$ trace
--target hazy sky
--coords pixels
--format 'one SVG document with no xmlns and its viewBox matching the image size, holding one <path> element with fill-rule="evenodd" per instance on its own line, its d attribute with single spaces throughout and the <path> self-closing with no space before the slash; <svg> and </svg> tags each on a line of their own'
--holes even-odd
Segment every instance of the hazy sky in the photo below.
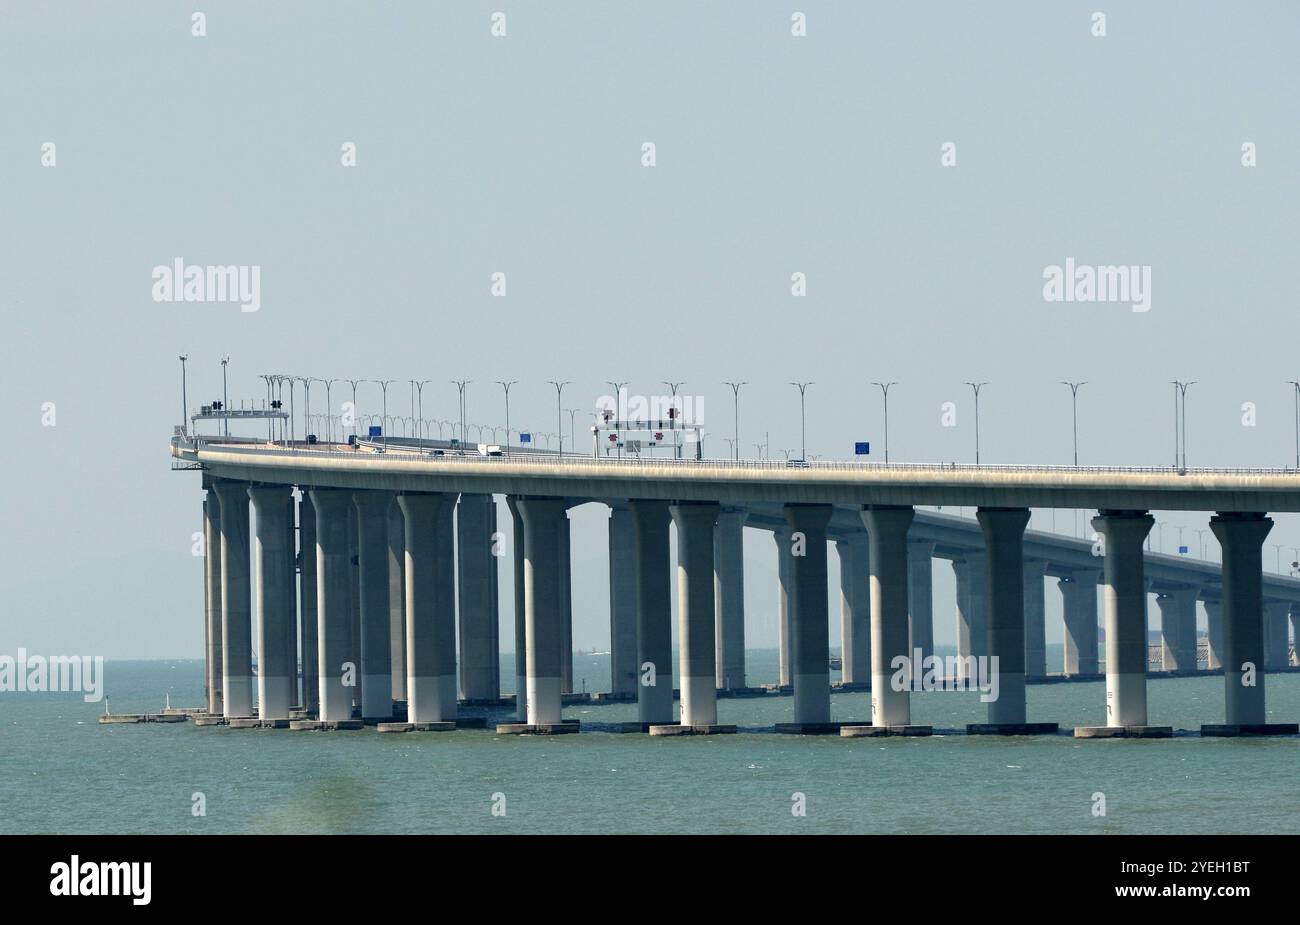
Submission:
<svg viewBox="0 0 1300 925">
<path fill-rule="evenodd" d="M 614 378 L 653 396 L 672 378 L 703 399 L 712 452 L 723 454 L 732 429 L 730 379 L 749 380 L 740 400 L 742 453 L 769 434 L 773 456 L 799 445 L 798 399 L 790 380 L 808 380 L 808 453 L 844 459 L 857 439 L 884 446 L 877 380 L 897 380 L 889 406 L 894 460 L 972 460 L 975 416 L 964 380 L 989 380 L 980 400 L 983 462 L 1068 463 L 1071 450 L 1068 379 L 1088 380 L 1079 400 L 1082 463 L 1171 465 L 1174 378 L 1197 381 L 1188 394 L 1190 465 L 1294 466 L 1295 292 L 1300 154 L 1300 6 L 1282 3 L 546 3 L 490 3 L 0 3 L 0 378 L 12 433 L 3 460 L 0 649 L 132 657 L 200 656 L 203 641 L 201 561 L 190 554 L 202 502 L 196 473 L 170 473 L 165 443 L 180 414 L 178 352 L 191 355 L 191 404 L 220 395 L 220 356 L 231 354 L 231 399 L 261 395 L 260 373 L 426 379 L 425 416 L 455 416 L 454 378 L 469 378 L 469 420 L 502 424 L 501 379 L 513 379 L 511 424 L 555 430 L 553 378 L 570 379 L 564 406 L 587 409 Z M 176 260 L 261 267 L 260 311 L 219 303 L 154 302 L 151 270 Z M 608 646 L 604 513 L 590 506 L 574 514 L 575 646 Z M 1043 300 L 1043 269 L 1065 263 L 1151 267 L 1151 307 Z M 771 539 L 751 532 L 747 537 L 749 643 L 773 644 L 775 582 Z M 951 570 L 936 566 L 937 638 L 952 637 Z M 1203 515 L 1156 513 L 1195 542 Z M 1300 545 L 1300 521 L 1280 516 L 1271 541 Z M 194 8 L 207 12 L 206 37 L 191 35 Z M 807 36 L 791 36 L 792 12 L 807 14 Z M 1051 638 L 1059 638 L 1059 602 L 1050 594 Z M 506 12 L 506 36 L 491 35 L 493 11 Z M 1105 38 L 1092 35 L 1095 9 L 1107 13 Z M 941 407 L 955 402 L 958 426 L 943 427 Z M 507 296 L 491 295 L 494 272 L 506 273 Z M 806 273 L 806 296 L 792 296 L 792 273 Z M 357 167 L 340 164 L 345 142 L 356 144 Z M 940 163 L 944 143 L 956 144 L 956 167 Z M 397 385 L 389 401 L 405 414 L 406 388 Z M 655 144 L 656 166 L 641 166 L 644 143 Z M 1246 142 L 1255 144 L 1257 167 L 1241 165 Z M 1244 402 L 1256 403 L 1255 426 L 1243 426 Z M 360 410 L 379 411 L 374 387 Z"/>
</svg>

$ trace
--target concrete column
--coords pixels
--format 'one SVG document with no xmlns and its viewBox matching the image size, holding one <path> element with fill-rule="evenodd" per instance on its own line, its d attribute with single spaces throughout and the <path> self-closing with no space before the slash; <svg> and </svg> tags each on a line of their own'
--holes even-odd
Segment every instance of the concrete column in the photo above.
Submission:
<svg viewBox="0 0 1300 925">
<path fill-rule="evenodd" d="M 1148 724 L 1146 691 L 1147 653 L 1146 585 L 1144 571 L 1143 543 L 1155 521 L 1148 513 L 1132 511 L 1100 512 L 1092 521 L 1094 529 L 1104 537 L 1103 578 L 1104 585 L 1106 654 L 1107 727 L 1144 727 Z"/>
<path fill-rule="evenodd" d="M 214 484 L 220 507 L 221 550 L 222 656 L 223 715 L 228 718 L 252 716 L 251 611 L 249 572 L 249 517 L 247 488 L 244 483 L 218 479 Z"/>
<path fill-rule="evenodd" d="M 985 577 L 986 567 L 984 550 L 967 550 L 962 560 L 954 560 L 953 566 L 957 584 L 957 646 L 959 658 L 957 672 L 958 679 L 965 680 L 968 659 L 987 655 L 987 634 Z"/>
<path fill-rule="evenodd" d="M 360 676 L 362 680 L 361 711 L 363 720 L 374 722 L 391 721 L 393 712 L 391 657 L 392 653 L 391 629 L 389 541 L 389 510 L 394 501 L 394 493 L 386 491 L 367 490 L 354 492 L 353 500 L 358 516 L 358 537 L 361 650 Z"/>
<path fill-rule="evenodd" d="M 557 526 L 558 534 L 558 585 L 560 596 L 560 612 L 562 639 L 560 652 L 561 662 L 561 693 L 570 693 L 574 691 L 573 672 L 571 550 L 571 532 L 567 505 Z"/>
<path fill-rule="evenodd" d="M 457 495 L 453 493 L 399 494 L 398 499 L 405 525 L 404 550 L 404 569 L 406 590 L 407 714 L 409 723 L 432 723 L 454 721 L 457 715 L 457 694 L 455 632 L 455 597 L 452 519 Z"/>
<path fill-rule="evenodd" d="M 873 506 L 863 511 L 861 515 L 870 536 L 872 662 L 871 697 L 873 727 L 907 726 L 911 723 L 909 689 L 894 690 L 891 683 L 894 672 L 893 661 L 898 656 L 906 657 L 911 664 L 909 610 L 910 601 L 907 533 L 914 518 L 912 507 Z M 913 666 L 913 672 L 921 670 L 921 666 Z"/>
<path fill-rule="evenodd" d="M 289 706 L 291 710 L 300 708 L 302 703 L 299 691 L 299 665 L 298 582 L 299 570 L 298 533 L 296 521 L 296 508 L 292 486 L 285 486 L 290 489 L 286 502 L 286 539 L 288 563 L 288 625 L 284 640 L 285 654 L 289 683 Z"/>
<path fill-rule="evenodd" d="M 206 681 L 208 712 L 214 715 L 223 713 L 223 662 L 222 629 L 220 501 L 214 488 L 208 487 L 205 492 L 204 511 L 204 541 L 205 559 L 204 566 L 207 676 Z"/>
<path fill-rule="evenodd" d="M 1064 631 L 1064 673 L 1069 676 L 1098 674 L 1099 668 L 1099 645 L 1097 587 L 1100 571 L 1093 569 L 1079 569 L 1070 573 L 1068 577 L 1060 579 L 1058 583 L 1063 599 Z"/>
<path fill-rule="evenodd" d="M 1207 617 L 1207 640 L 1208 648 L 1207 669 L 1212 670 L 1218 670 L 1223 668 L 1224 646 L 1222 612 L 1222 599 L 1216 595 L 1202 598 Z"/>
<path fill-rule="evenodd" d="M 495 502 L 491 494 L 462 494 L 457 509 L 459 584 L 459 628 L 461 689 L 466 700 L 496 701 L 500 696 L 498 625 L 497 559 L 493 552 L 496 517 Z"/>
<path fill-rule="evenodd" d="M 724 508 L 719 515 L 714 534 L 714 588 L 716 665 L 715 685 L 718 690 L 734 690 L 746 687 L 746 676 L 743 541 L 743 527 L 748 514 L 744 511 Z"/>
<path fill-rule="evenodd" d="M 291 492 L 287 485 L 248 487 L 247 492 L 255 507 L 257 532 L 254 552 L 257 605 L 259 668 L 257 678 L 259 718 L 265 720 L 288 720 L 291 705 L 289 665 L 286 656 L 289 635 L 291 558 L 288 543 L 287 519 Z"/>
<path fill-rule="evenodd" d="M 668 502 L 656 500 L 634 500 L 629 502 L 635 527 L 636 543 L 638 670 L 641 675 L 638 688 L 638 721 L 642 724 L 669 724 L 673 722 L 671 652 L 671 621 L 668 524 L 670 519 Z"/>
<path fill-rule="evenodd" d="M 520 497 L 517 503 L 525 528 L 525 569 L 528 725 L 561 725 L 561 678 L 563 637 L 559 540 L 566 534 L 560 523 L 568 523 L 564 499 Z"/>
<path fill-rule="evenodd" d="M 794 721 L 795 726 L 816 726 L 830 724 L 829 645 L 826 529 L 833 511 L 832 506 L 819 504 L 786 504 L 783 509 L 791 539 L 791 554 L 785 557 L 789 559 L 790 663 L 793 667 Z"/>
<path fill-rule="evenodd" d="M 637 690 L 636 554 L 636 537 L 632 514 L 625 501 L 610 502 L 610 517 L 608 525 L 611 661 L 611 692 L 616 695 L 633 697 Z"/>
<path fill-rule="evenodd" d="M 1262 545 L 1274 522 L 1260 513 L 1220 513 L 1210 518 L 1210 528 L 1220 543 L 1222 555 L 1224 670 L 1226 703 L 1225 722 L 1230 726 L 1261 725 L 1265 723 L 1265 688 L 1262 571 Z"/>
<path fill-rule="evenodd" d="M 1026 722 L 1025 667 L 1026 638 L 1025 631 L 1023 536 L 1030 517 L 1029 509 L 1022 508 L 981 508 L 976 513 L 983 533 L 986 552 L 986 602 L 987 649 L 990 660 L 995 659 L 998 678 L 998 697 L 988 703 L 988 724 L 994 726 L 1024 726 Z"/>
<path fill-rule="evenodd" d="M 840 612 L 842 684 L 867 686 L 870 682 L 871 663 L 869 540 L 865 529 L 853 533 L 846 539 L 835 541 L 840 565 Z"/>
<path fill-rule="evenodd" d="M 1045 611 L 1045 571 L 1047 563 L 1043 560 L 1029 559 L 1024 561 L 1024 579 L 1023 583 L 1025 630 L 1025 676 L 1029 680 L 1046 678 Z"/>
<path fill-rule="evenodd" d="M 1264 621 L 1265 667 L 1271 671 L 1283 670 L 1289 666 L 1288 623 L 1291 604 L 1287 601 L 1269 600 L 1264 603 Z"/>
<path fill-rule="evenodd" d="M 405 701 L 407 695 L 406 670 L 405 591 L 404 565 L 405 561 L 405 522 L 400 505 L 394 497 L 387 516 L 387 563 L 388 567 L 390 660 L 392 681 L 391 696 L 394 701 Z"/>
<path fill-rule="evenodd" d="M 1292 665 L 1300 665 L 1300 604 L 1292 603 L 1290 613 L 1290 620 L 1293 643 L 1293 647 L 1295 650 L 1295 656 L 1292 660 Z"/>
<path fill-rule="evenodd" d="M 910 650 L 920 649 L 923 659 L 934 654 L 933 617 L 933 557 L 936 544 L 932 541 L 908 539 L 909 596 L 909 622 Z"/>
<path fill-rule="evenodd" d="M 681 706 L 680 724 L 692 726 L 704 726 L 717 724 L 716 672 L 717 664 L 715 643 L 716 623 L 714 593 L 714 530 L 720 511 L 720 505 L 713 503 L 679 503 L 671 506 L 670 511 L 677 533 L 678 565 L 677 572 Z"/>
<path fill-rule="evenodd" d="M 359 532 L 359 515 L 353 506 L 349 511 L 347 522 L 348 536 L 349 585 L 351 598 L 350 621 L 351 634 L 350 653 L 350 660 L 356 667 L 355 684 L 352 691 L 354 709 L 359 710 L 362 706 L 364 694 L 364 674 L 362 670 L 361 647 L 361 618 Z"/>
<path fill-rule="evenodd" d="M 512 516 L 512 551 L 513 577 L 516 702 L 516 715 L 519 723 L 526 723 L 528 719 L 527 702 L 527 660 L 525 570 L 525 533 L 522 516 L 519 510 L 516 496 L 508 496 L 506 502 Z"/>
<path fill-rule="evenodd" d="M 316 533 L 317 515 L 308 489 L 303 489 L 299 506 L 300 581 L 301 613 L 300 658 L 302 669 L 303 709 L 309 713 L 316 713 L 319 708 L 319 664 L 317 588 L 317 550 Z"/>
<path fill-rule="evenodd" d="M 1157 601 L 1161 616 L 1162 654 L 1162 668 L 1166 671 L 1192 672 L 1196 670 L 1196 604 L 1200 586 L 1186 586 L 1163 591 L 1158 594 Z"/>
<path fill-rule="evenodd" d="M 790 553 L 790 533 L 788 529 L 778 528 L 773 531 L 773 537 L 777 550 L 778 600 L 778 682 L 781 687 L 787 687 L 791 684 L 789 623 Z"/>
<path fill-rule="evenodd" d="M 347 721 L 352 718 L 353 689 L 345 683 L 351 677 L 354 681 L 359 668 L 352 660 L 352 611 L 348 524 L 354 512 L 350 491 L 339 489 L 312 489 L 309 494 L 316 516 L 316 580 L 318 709 L 321 722 Z M 345 675 L 345 664 L 352 667 Z"/>
</svg>

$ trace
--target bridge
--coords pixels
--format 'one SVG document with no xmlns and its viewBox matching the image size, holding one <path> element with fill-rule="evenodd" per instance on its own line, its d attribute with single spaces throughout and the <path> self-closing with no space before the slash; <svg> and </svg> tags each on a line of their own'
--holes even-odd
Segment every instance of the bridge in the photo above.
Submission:
<svg viewBox="0 0 1300 925">
<path fill-rule="evenodd" d="M 931 465 L 573 456 L 552 453 L 464 454 L 447 441 L 411 439 L 328 444 L 178 434 L 170 442 L 175 467 L 202 469 L 208 557 L 205 567 L 208 712 L 227 721 L 296 726 L 338 728 L 369 721 L 389 730 L 456 728 L 458 699 L 493 702 L 500 697 L 495 495 L 504 495 L 512 515 L 517 719 L 497 731 L 540 734 L 577 731 L 560 713 L 572 676 L 568 509 L 594 501 L 610 507 L 611 695 L 638 701 L 637 730 L 666 735 L 735 731 L 717 720 L 718 694 L 745 689 L 742 527 L 771 531 L 779 566 L 780 682 L 793 690 L 792 720 L 778 732 L 924 736 L 930 729 L 911 723 L 909 684 L 896 684 L 899 658 L 915 678 L 933 652 L 932 573 L 934 559 L 950 561 L 958 588 L 958 680 L 972 680 L 982 659 L 996 660 L 999 692 L 971 733 L 1016 734 L 1056 732 L 1056 723 L 1028 721 L 1024 685 L 1045 678 L 1044 578 L 1056 578 L 1066 614 L 1065 675 L 1106 677 L 1106 725 L 1074 729 L 1077 737 L 1168 736 L 1173 729 L 1147 721 L 1147 595 L 1157 593 L 1162 625 L 1161 668 L 1176 673 L 1197 671 L 1196 602 L 1203 601 L 1209 622 L 1208 669 L 1223 671 L 1226 723 L 1202 726 L 1206 735 L 1295 734 L 1296 724 L 1266 722 L 1265 674 L 1289 669 L 1288 626 L 1300 619 L 1300 580 L 1262 572 L 1262 546 L 1274 511 L 1300 511 L 1300 471 L 1282 469 L 1231 470 Z M 840 556 L 843 687 L 870 690 L 871 724 L 847 726 L 830 722 L 828 544 Z M 1212 511 L 1208 525 L 1222 546 L 1222 565 L 1145 551 L 1152 510 Z M 1102 549 L 1087 541 L 1026 529 L 1032 508 L 1093 509 Z M 669 523 L 676 525 L 681 717 L 673 719 Z M 976 522 L 916 507 L 976 507 Z M 254 593 L 260 670 L 250 670 Z M 1098 585 L 1104 589 L 1104 661 L 1098 639 Z M 256 576 L 248 575 L 249 542 L 255 542 Z M 250 538 L 249 500 L 257 512 L 257 537 Z M 394 720 L 394 701 L 406 703 L 406 720 Z M 304 684 L 296 689 L 300 652 Z"/>
</svg>

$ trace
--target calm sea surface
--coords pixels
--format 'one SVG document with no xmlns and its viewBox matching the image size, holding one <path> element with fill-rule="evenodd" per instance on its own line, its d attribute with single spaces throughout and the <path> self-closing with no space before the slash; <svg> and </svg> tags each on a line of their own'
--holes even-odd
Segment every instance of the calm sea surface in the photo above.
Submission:
<svg viewBox="0 0 1300 925">
<path fill-rule="evenodd" d="M 954 734 L 987 714 L 976 693 L 913 694 L 913 721 L 951 732 L 926 739 L 880 740 L 785 736 L 763 730 L 791 717 L 791 697 L 721 700 L 718 718 L 742 727 L 738 735 L 671 739 L 600 732 L 600 725 L 635 719 L 635 703 L 566 707 L 565 717 L 581 719 L 590 731 L 563 737 L 497 737 L 492 731 L 383 735 L 370 730 L 327 734 L 167 725 L 100 726 L 103 704 L 85 703 L 78 694 L 0 694 L 0 833 L 145 833 L 1207 833 L 1300 832 L 1300 739 L 1216 740 L 1185 733 L 1164 741 L 1077 741 L 1068 736 L 1004 739 Z M 203 665 L 199 661 L 107 663 L 105 688 L 114 712 L 157 711 L 168 694 L 174 706 L 202 703 Z M 1153 679 L 1148 685 L 1151 721 L 1184 730 L 1223 720 L 1223 679 Z M 1030 687 L 1029 719 L 1059 721 L 1063 728 L 1103 722 L 1104 686 L 1093 682 Z M 1269 721 L 1300 720 L 1300 673 L 1268 678 Z M 608 657 L 575 655 L 575 687 L 608 689 Z M 834 694 L 833 719 L 867 721 L 867 693 Z M 776 653 L 750 652 L 750 683 L 775 680 Z M 501 673 L 509 694 L 513 681 L 513 656 L 507 656 Z M 807 816 L 792 816 L 792 795 L 805 795 Z M 506 816 L 492 816 L 493 794 L 504 794 Z M 1105 795 L 1106 816 L 1093 817 L 1094 793 Z M 190 810 L 196 791 L 206 798 L 206 817 Z M 510 718 L 509 711 L 463 710 L 463 714 Z"/>
</svg>

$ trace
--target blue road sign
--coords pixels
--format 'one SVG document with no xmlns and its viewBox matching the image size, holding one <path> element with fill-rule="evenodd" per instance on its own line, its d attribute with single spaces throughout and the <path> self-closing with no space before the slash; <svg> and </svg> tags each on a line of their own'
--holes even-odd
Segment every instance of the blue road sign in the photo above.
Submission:
<svg viewBox="0 0 1300 925">
<path fill-rule="evenodd" d="M 1181 554 L 1185 554 L 1189 553 L 1189 547 L 1184 545 L 1178 546 L 1178 552 Z"/>
<path fill-rule="evenodd" d="M 530 443 L 532 442 L 531 433 L 525 432 L 519 434 L 519 440 L 521 444 Z"/>
<path fill-rule="evenodd" d="M 855 455 L 870 455 L 870 442 L 855 442 L 855 450 L 854 448 Z"/>
<path fill-rule="evenodd" d="M 382 427 L 377 425 L 370 425 L 368 431 L 368 436 L 372 438 L 382 437 Z"/>
</svg>

